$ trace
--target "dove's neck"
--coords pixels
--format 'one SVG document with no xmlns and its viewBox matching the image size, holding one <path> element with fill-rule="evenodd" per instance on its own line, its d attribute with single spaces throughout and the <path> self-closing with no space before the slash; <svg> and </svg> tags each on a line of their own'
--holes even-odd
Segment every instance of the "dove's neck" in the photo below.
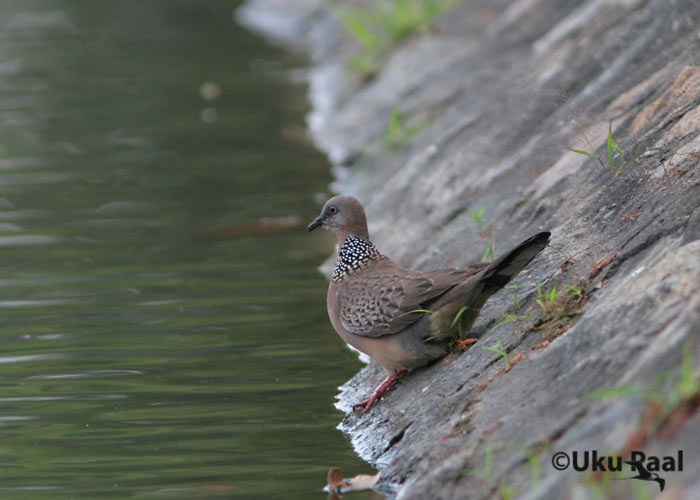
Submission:
<svg viewBox="0 0 700 500">
<path fill-rule="evenodd" d="M 339 249 L 335 268 L 333 274 L 332 281 L 337 282 L 343 280 L 345 276 L 363 268 L 371 261 L 382 257 L 377 248 L 373 245 L 371 241 L 360 238 L 351 234 L 345 238 Z"/>
</svg>

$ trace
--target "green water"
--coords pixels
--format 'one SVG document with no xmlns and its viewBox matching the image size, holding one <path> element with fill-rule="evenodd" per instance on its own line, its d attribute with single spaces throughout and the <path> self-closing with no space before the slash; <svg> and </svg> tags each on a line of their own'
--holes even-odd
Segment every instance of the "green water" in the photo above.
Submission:
<svg viewBox="0 0 700 500">
<path fill-rule="evenodd" d="M 237 27 L 230 17 L 236 2 L 184 0 L 138 1 L 0 1 L 0 407 L 0 498 L 34 499 L 163 497 L 168 498 L 320 498 L 328 467 L 340 465 L 350 474 L 368 472 L 335 427 L 341 415 L 332 408 L 336 388 L 357 370 L 358 362 L 333 333 L 324 310 L 326 280 L 315 271 L 333 247 L 327 234 L 306 234 L 303 223 L 315 217 L 319 206 L 313 197 L 330 182 L 326 160 L 303 139 L 304 87 L 290 84 L 287 71 L 301 64 Z M 262 218 L 297 216 L 271 222 Z"/>
</svg>

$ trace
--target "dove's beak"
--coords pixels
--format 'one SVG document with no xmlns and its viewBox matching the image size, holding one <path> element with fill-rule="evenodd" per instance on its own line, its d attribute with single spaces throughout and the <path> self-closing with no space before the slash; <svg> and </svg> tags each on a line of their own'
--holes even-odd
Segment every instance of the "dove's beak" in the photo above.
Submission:
<svg viewBox="0 0 700 500">
<path fill-rule="evenodd" d="M 309 232 L 317 228 L 318 227 L 323 225 L 323 216 L 320 216 L 314 220 L 308 227 Z"/>
</svg>

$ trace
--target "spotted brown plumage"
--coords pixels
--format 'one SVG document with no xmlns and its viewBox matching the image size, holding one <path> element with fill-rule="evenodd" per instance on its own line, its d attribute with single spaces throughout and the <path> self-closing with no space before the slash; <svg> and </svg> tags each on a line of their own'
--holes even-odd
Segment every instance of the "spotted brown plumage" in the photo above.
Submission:
<svg viewBox="0 0 700 500">
<path fill-rule="evenodd" d="M 454 269 L 429 272 L 408 271 L 396 265 L 385 257 L 386 263 L 379 257 L 368 263 L 362 272 L 346 274 L 343 280 L 337 282 L 337 297 L 340 308 L 340 318 L 344 328 L 354 334 L 374 337 L 397 333 L 418 320 L 424 313 L 411 311 L 425 310 L 430 304 L 432 300 L 475 272 L 471 269 L 458 270 Z"/>
<path fill-rule="evenodd" d="M 452 337 L 449 326 L 458 319 L 459 331 L 468 332 L 485 301 L 528 264 L 548 244 L 550 233 L 544 232 L 531 237 L 492 263 L 482 263 L 462 268 L 449 268 L 426 271 L 409 270 L 401 267 L 379 252 L 370 240 L 364 210 L 355 198 L 341 195 L 332 198 L 326 202 L 319 217 L 309 225 L 309 231 L 321 226 L 337 233 L 339 247 L 336 264 L 329 287 L 327 298 L 328 313 L 332 324 L 339 335 L 350 345 L 373 358 L 387 371 L 388 377 L 368 399 L 357 404 L 367 411 L 381 394 L 409 370 L 426 364 L 445 355 Z"/>
</svg>

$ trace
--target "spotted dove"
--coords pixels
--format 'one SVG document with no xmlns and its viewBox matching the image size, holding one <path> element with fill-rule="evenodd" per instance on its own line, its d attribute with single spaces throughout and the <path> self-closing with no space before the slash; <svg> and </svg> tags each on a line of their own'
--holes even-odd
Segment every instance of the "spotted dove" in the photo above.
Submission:
<svg viewBox="0 0 700 500">
<path fill-rule="evenodd" d="M 354 405 L 368 411 L 379 397 L 409 370 L 426 364 L 447 354 L 448 346 L 454 339 L 452 332 L 459 326 L 459 331 L 468 332 L 486 300 L 503 287 L 548 244 L 550 232 L 542 232 L 526 240 L 494 262 L 477 264 L 461 268 L 446 268 L 429 271 L 409 270 L 401 267 L 379 252 L 370 240 L 364 209 L 354 197 L 340 195 L 327 201 L 318 217 L 308 227 L 309 231 L 321 226 L 336 233 L 339 245 L 336 265 L 330 283 L 327 296 L 327 308 L 332 325 L 345 342 L 374 359 L 386 370 L 388 376 L 369 398 Z"/>
</svg>

